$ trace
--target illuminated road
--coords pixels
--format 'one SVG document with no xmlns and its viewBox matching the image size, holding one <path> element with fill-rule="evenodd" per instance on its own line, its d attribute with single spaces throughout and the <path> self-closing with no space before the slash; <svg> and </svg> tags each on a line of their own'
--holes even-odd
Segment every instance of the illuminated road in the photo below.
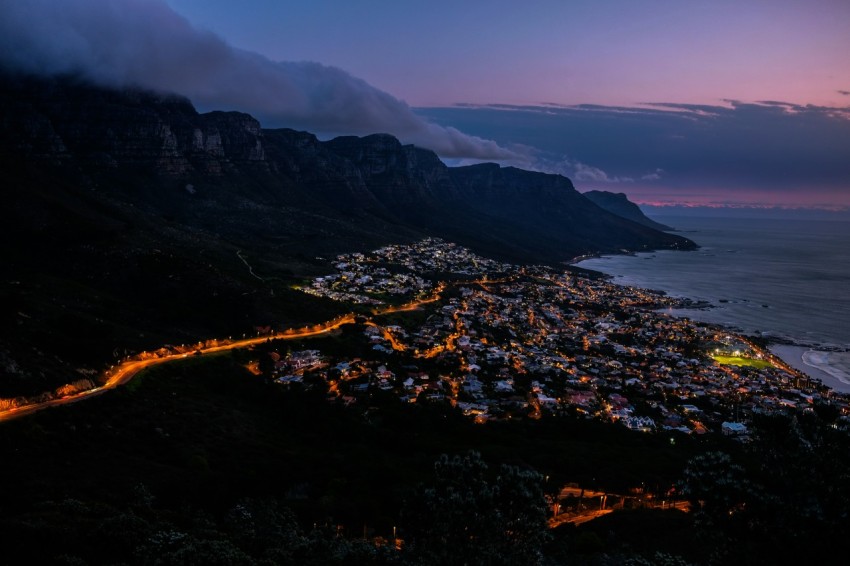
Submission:
<svg viewBox="0 0 850 566">
<path fill-rule="evenodd" d="M 612 512 L 612 509 L 603 509 L 601 510 L 592 510 L 583 512 L 579 514 L 565 514 L 549 520 L 549 528 L 555 528 L 561 525 L 566 524 L 580 525 Z"/>
<path fill-rule="evenodd" d="M 301 329 L 291 329 L 282 332 L 229 342 L 219 345 L 203 348 L 189 348 L 185 351 L 157 357 L 149 357 L 139 360 L 129 360 L 106 372 L 107 381 L 104 385 L 74 394 L 42 402 L 33 403 L 0 412 L 0 422 L 18 418 L 48 408 L 78 402 L 98 395 L 128 382 L 143 369 L 185 358 L 191 355 L 204 355 L 256 345 L 271 339 L 297 339 L 318 336 L 336 329 L 345 324 L 354 323 L 354 315 L 346 316 L 318 325 Z M 148 357 L 154 354 L 143 354 Z"/>
<path fill-rule="evenodd" d="M 316 325 L 298 329 L 293 328 L 273 334 L 226 342 L 207 347 L 200 346 L 196 347 L 187 346 L 177 352 L 161 356 L 147 352 L 140 354 L 135 359 L 126 361 L 106 372 L 107 381 L 101 386 L 73 394 L 39 402 L 32 402 L 13 408 L 0 411 L 0 422 L 22 417 L 47 408 L 74 403 L 94 397 L 128 382 L 143 369 L 185 358 L 191 355 L 206 355 L 224 351 L 248 347 L 262 343 L 270 339 L 280 339 L 287 340 L 319 336 L 355 321 L 355 314 L 349 314 L 337 319 Z M 423 298 L 404 305 L 375 310 L 373 314 L 377 316 L 390 313 L 412 311 L 425 304 L 438 301 L 446 285 L 440 284 L 429 297 Z"/>
<path fill-rule="evenodd" d="M 416 310 L 424 304 L 432 303 L 438 301 L 441 297 L 441 293 L 445 288 L 445 284 L 440 283 L 433 291 L 430 297 L 416 300 L 406 304 L 395 306 L 389 306 L 382 309 L 376 309 L 372 311 L 375 316 L 400 312 L 404 312 Z"/>
<path fill-rule="evenodd" d="M 550 529 L 566 524 L 580 525 L 617 510 L 622 510 L 626 499 L 630 500 L 638 507 L 648 509 L 677 510 L 690 513 L 690 505 L 687 500 L 665 499 L 660 500 L 633 496 L 625 496 L 571 487 L 566 487 L 560 492 L 555 509 L 557 514 L 548 521 Z M 558 513 L 561 508 L 560 502 L 567 497 L 575 497 L 584 502 L 579 511 L 571 509 Z M 609 505 L 609 498 L 613 501 Z"/>
</svg>

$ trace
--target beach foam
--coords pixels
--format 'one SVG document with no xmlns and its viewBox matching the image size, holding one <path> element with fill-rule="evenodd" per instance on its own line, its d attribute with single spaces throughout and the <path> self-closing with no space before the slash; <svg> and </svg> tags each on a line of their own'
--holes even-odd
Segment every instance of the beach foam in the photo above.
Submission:
<svg viewBox="0 0 850 566">
<path fill-rule="evenodd" d="M 846 352 L 829 352 L 814 350 L 808 350 L 802 354 L 802 360 L 806 365 L 817 369 L 831 376 L 842 383 L 850 386 L 850 353 Z"/>
<path fill-rule="evenodd" d="M 850 393 L 850 352 L 829 352 L 813 349 L 809 347 L 790 345 L 771 345 L 770 351 L 794 368 L 814 378 L 818 379 L 825 385 L 837 392 Z M 804 357 L 808 358 L 808 363 L 804 361 Z"/>
</svg>

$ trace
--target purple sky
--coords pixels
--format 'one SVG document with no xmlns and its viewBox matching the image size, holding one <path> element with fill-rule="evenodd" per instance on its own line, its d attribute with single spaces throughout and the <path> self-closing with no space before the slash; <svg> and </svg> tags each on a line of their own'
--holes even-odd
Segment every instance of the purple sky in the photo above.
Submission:
<svg viewBox="0 0 850 566">
<path fill-rule="evenodd" d="M 850 3 L 845 0 L 570 0 L 507 0 L 352 1 L 344 0 L 231 2 L 227 0 L 168 0 L 169 4 L 195 24 L 219 33 L 233 44 L 281 60 L 309 60 L 339 67 L 416 106 L 441 106 L 460 102 L 473 103 L 537 104 L 541 103 L 627 105 L 643 102 L 717 103 L 723 100 L 778 100 L 800 104 L 847 105 L 849 100 L 837 91 L 850 89 Z"/>
<path fill-rule="evenodd" d="M 599 189 L 624 192 L 641 202 L 723 205 L 849 207 L 850 200 L 850 3 L 846 0 L 652 0 L 536 1 L 260 0 L 31 0 L 0 4 L 0 66 L 40 73 L 78 73 L 104 85 L 135 85 L 185 94 L 201 109 L 243 110 L 257 116 L 265 126 L 310 130 L 322 136 L 390 132 L 404 141 L 433 149 L 451 164 L 487 160 L 569 175 L 580 190 Z"/>
</svg>

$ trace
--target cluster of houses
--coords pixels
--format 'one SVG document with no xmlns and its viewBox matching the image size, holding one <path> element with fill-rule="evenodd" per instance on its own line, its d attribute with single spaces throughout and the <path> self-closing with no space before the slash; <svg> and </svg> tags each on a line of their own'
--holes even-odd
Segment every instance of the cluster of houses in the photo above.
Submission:
<svg viewBox="0 0 850 566">
<path fill-rule="evenodd" d="M 337 256 L 334 266 L 338 273 L 316 278 L 307 286 L 300 288 L 306 293 L 349 303 L 379 305 L 386 303 L 388 297 L 407 299 L 412 298 L 432 290 L 435 285 L 423 275 L 433 276 L 450 273 L 457 276 L 477 277 L 514 270 L 514 266 L 478 256 L 466 248 L 437 238 L 428 238 L 414 244 L 386 246 L 366 254 L 357 252 Z"/>
<path fill-rule="evenodd" d="M 330 395 L 351 404 L 380 390 L 394 394 L 404 402 L 445 402 L 479 422 L 497 419 L 539 418 L 547 414 L 568 414 L 613 421 L 637 431 L 673 430 L 689 434 L 715 432 L 746 439 L 748 419 L 757 412 L 810 410 L 816 402 L 831 402 L 847 413 L 848 400 L 791 368 L 745 339 L 723 329 L 664 314 L 666 308 L 680 306 L 682 302 L 651 291 L 615 285 L 604 279 L 588 278 L 542 266 L 517 267 L 484 259 L 459 246 L 431 238 L 413 245 L 389 246 L 368 254 L 348 254 L 337 259 L 338 275 L 316 279 L 309 291 L 354 302 L 366 302 L 383 293 L 418 294 L 437 287 L 426 275 L 451 273 L 461 277 L 451 284 L 451 296 L 423 306 L 428 317 L 413 317 L 408 326 L 383 324 L 380 316 L 362 325 L 362 339 L 368 343 L 370 355 L 349 359 L 324 359 L 319 351 L 295 352 L 281 362 L 281 383 L 291 383 L 310 371 L 326 382 Z M 761 360 L 765 363 L 722 365 L 712 355 L 734 352 L 742 360 Z"/>
</svg>

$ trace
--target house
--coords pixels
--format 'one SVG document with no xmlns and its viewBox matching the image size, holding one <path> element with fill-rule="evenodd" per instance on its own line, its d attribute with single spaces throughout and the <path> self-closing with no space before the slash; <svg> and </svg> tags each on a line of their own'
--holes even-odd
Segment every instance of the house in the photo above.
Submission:
<svg viewBox="0 0 850 566">
<path fill-rule="evenodd" d="M 462 385 L 462 389 L 466 392 L 471 393 L 479 393 L 482 391 L 483 385 L 476 377 L 472 375 L 467 375 Z"/>
<path fill-rule="evenodd" d="M 744 424 L 736 422 L 723 422 L 721 426 L 721 431 L 723 435 L 730 436 L 738 436 L 742 435 L 747 434 L 748 430 Z"/>
<path fill-rule="evenodd" d="M 559 402 L 557 398 L 550 397 L 542 393 L 537 393 L 537 399 L 541 406 L 546 407 L 552 407 L 557 406 L 558 402 Z"/>
</svg>

